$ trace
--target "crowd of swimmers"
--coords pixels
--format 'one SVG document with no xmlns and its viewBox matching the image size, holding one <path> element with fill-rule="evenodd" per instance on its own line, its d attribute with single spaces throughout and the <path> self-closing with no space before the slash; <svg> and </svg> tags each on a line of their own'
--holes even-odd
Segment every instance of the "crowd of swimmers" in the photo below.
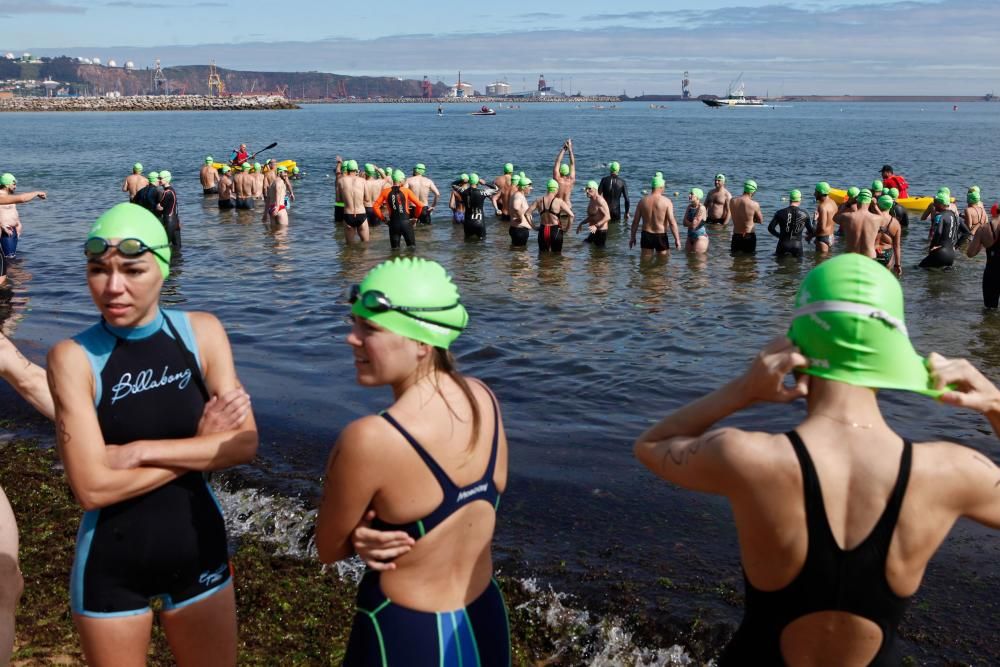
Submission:
<svg viewBox="0 0 1000 667">
<path fill-rule="evenodd" d="M 952 442 L 915 443 L 898 436 L 882 418 L 876 393 L 898 389 L 982 413 L 1000 435 L 1000 390 L 966 360 L 918 356 L 908 338 L 900 280 L 869 251 L 874 234 L 868 231 L 885 199 L 859 190 L 845 210 L 829 211 L 852 251 L 820 263 L 802 280 L 787 333 L 761 349 L 745 372 L 665 417 L 638 437 L 631 451 L 653 474 L 692 491 L 724 495 L 733 508 L 747 593 L 743 621 L 718 659 L 719 664 L 901 664 L 898 627 L 928 563 L 957 520 L 963 517 L 1000 529 L 1000 468 L 988 456 Z M 252 461 L 260 438 L 224 327 L 211 313 L 162 309 L 159 303 L 176 249 L 163 216 L 138 203 L 121 203 L 100 215 L 84 236 L 85 280 L 97 311 L 96 323 L 48 351 L 46 369 L 26 360 L 9 340 L 0 336 L 0 375 L 53 423 L 68 484 L 83 511 L 67 597 L 87 664 L 122 667 L 147 661 L 154 613 L 150 602 L 160 600 L 160 624 L 177 665 L 236 665 L 238 626 L 225 522 L 205 474 Z M 367 569 L 359 585 L 355 617 L 343 665 L 511 665 L 510 626 L 503 596 L 493 576 L 492 545 L 501 496 L 508 490 L 508 448 L 501 400 L 484 383 L 461 373 L 449 348 L 472 323 L 459 290 L 442 266 L 418 256 L 398 257 L 375 267 L 346 291 L 352 325 L 346 339 L 359 385 L 392 389 L 392 405 L 345 426 L 328 456 L 314 537 L 320 561 L 332 562 L 359 554 Z M 476 238 L 481 206 L 492 198 L 513 217 L 522 205 L 556 221 L 540 227 L 541 244 L 552 248 L 564 218 L 572 219 L 573 165 L 557 164 L 545 196 L 530 205 L 511 197 L 505 203 L 502 187 L 512 167 L 488 187 L 472 174 L 451 187 Z M 397 245 L 440 196 L 420 164 L 414 169 L 414 189 L 399 170 L 391 170 L 392 187 L 372 188 L 374 217 L 388 217 Z M 16 518 L 0 492 L 0 665 L 9 660 L 14 637 L 14 611 L 23 586 L 18 568 Z M 702 203 L 701 193 L 690 192 L 690 211 L 683 216 L 690 252 L 705 252 L 698 223 L 747 215 L 758 225 L 762 220 L 753 184 L 720 205 Z M 805 400 L 806 418 L 785 435 L 714 426 L 755 403 Z M 644 232 L 664 235 L 670 227 L 675 249 L 681 246 L 659 175 L 636 207 L 630 245 L 641 224 Z M 795 192 L 772 234 L 805 229 L 829 247 L 834 229 L 802 212 Z M 353 160 L 340 162 L 345 216 L 367 216 L 365 182 Z M 585 191 L 603 219 L 614 211 L 596 182 Z M 970 244 L 995 245 L 981 221 Z M 946 194 L 936 197 L 931 217 L 952 209 Z M 618 165 L 610 165 L 611 186 L 625 197 Z M 592 245 L 601 245 L 603 229 L 586 218 Z M 526 201 L 531 179 L 517 177 L 517 191 Z M 663 232 L 646 230 L 649 220 L 663 224 Z"/>
</svg>

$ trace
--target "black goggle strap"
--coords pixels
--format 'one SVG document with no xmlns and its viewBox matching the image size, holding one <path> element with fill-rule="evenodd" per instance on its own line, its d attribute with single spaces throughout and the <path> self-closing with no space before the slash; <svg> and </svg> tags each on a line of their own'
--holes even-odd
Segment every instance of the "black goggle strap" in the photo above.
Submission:
<svg viewBox="0 0 1000 667">
<path fill-rule="evenodd" d="M 364 307 L 375 312 L 382 312 L 390 310 L 401 312 L 438 312 L 450 310 L 460 305 L 460 300 L 446 306 L 412 307 L 394 305 L 383 292 L 375 290 L 370 290 L 360 294 L 360 285 L 352 285 L 349 294 L 349 303 L 354 304 L 360 298 Z"/>
</svg>

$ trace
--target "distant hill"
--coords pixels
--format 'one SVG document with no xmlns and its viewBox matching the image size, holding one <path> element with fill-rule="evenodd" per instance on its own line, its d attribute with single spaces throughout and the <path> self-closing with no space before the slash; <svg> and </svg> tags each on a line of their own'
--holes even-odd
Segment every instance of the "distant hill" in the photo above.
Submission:
<svg viewBox="0 0 1000 667">
<path fill-rule="evenodd" d="M 162 71 L 167 80 L 168 91 L 154 89 L 153 69 L 130 70 L 120 67 L 80 64 L 73 59 L 61 57 L 30 64 L 0 60 L 0 79 L 50 79 L 70 84 L 74 92 L 86 94 L 102 94 L 114 91 L 124 95 L 139 95 L 160 92 L 205 95 L 210 93 L 208 83 L 210 66 L 196 65 L 164 68 Z M 227 94 L 259 94 L 283 92 L 290 98 L 303 99 L 319 99 L 339 97 L 373 98 L 382 97 L 421 97 L 421 81 L 414 79 L 400 79 L 393 77 L 359 77 L 317 72 L 261 72 L 232 70 L 216 68 Z M 436 82 L 432 89 L 433 96 L 445 96 L 449 89 L 443 82 Z"/>
</svg>

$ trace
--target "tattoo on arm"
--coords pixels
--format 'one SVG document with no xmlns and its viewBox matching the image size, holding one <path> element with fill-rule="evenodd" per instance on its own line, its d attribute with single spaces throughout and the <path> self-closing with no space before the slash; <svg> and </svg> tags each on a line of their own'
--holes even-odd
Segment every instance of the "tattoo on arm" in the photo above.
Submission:
<svg viewBox="0 0 1000 667">
<path fill-rule="evenodd" d="M 59 419 L 57 426 L 57 437 L 60 444 L 64 446 L 68 444 L 71 440 L 71 436 L 68 432 L 65 421 L 64 419 Z"/>
</svg>

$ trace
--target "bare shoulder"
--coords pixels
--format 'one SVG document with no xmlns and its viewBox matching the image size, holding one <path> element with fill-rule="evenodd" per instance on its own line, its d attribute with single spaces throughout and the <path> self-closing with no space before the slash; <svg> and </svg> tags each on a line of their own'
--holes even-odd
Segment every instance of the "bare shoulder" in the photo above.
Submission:
<svg viewBox="0 0 1000 667">
<path fill-rule="evenodd" d="M 702 437 L 706 444 L 715 447 L 722 458 L 732 463 L 735 467 L 746 470 L 751 467 L 761 467 L 768 468 L 783 460 L 793 460 L 795 455 L 789 456 L 793 451 L 786 435 L 754 431 L 748 431 L 731 427 L 726 427 L 707 432 Z"/>
<path fill-rule="evenodd" d="M 64 367 L 87 362 L 86 354 L 83 348 L 75 341 L 71 339 L 64 339 L 55 344 L 47 353 L 47 367 Z"/>
<path fill-rule="evenodd" d="M 211 313 L 203 311 L 188 311 L 187 314 L 192 328 L 197 336 L 204 334 L 209 335 L 225 334 L 224 327 L 217 317 Z"/>
<path fill-rule="evenodd" d="M 387 440 L 391 440 L 398 432 L 391 426 L 387 420 L 378 415 L 369 415 L 350 422 L 341 432 L 335 445 L 334 454 L 331 459 L 331 464 L 339 458 L 351 465 L 355 465 L 380 461 L 384 463 L 387 452 L 384 446 Z"/>
</svg>

